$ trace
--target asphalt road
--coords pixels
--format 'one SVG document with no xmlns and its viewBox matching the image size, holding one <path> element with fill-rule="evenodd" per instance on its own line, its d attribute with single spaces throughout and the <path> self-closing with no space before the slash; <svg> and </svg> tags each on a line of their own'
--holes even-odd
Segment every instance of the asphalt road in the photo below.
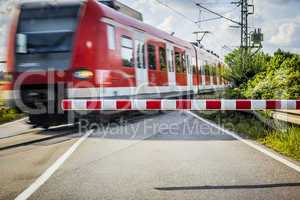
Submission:
<svg viewBox="0 0 300 200">
<path fill-rule="evenodd" d="M 186 113 L 171 112 L 166 114 L 137 117 L 121 124 L 113 123 L 108 127 L 103 125 L 96 128 L 85 140 L 84 136 L 85 130 L 80 134 L 72 130 L 74 134 L 65 135 L 44 141 L 0 151 L 0 199 L 13 199 L 22 194 L 30 192 L 30 199 L 234 199 L 300 199 L 300 173 L 295 170 L 215 128 Z M 53 166 L 67 153 L 68 157 L 62 162 L 50 173 Z M 33 182 L 36 187 L 30 187 Z M 74 150 L 69 154 L 70 149 Z"/>
<path fill-rule="evenodd" d="M 31 128 L 33 127 L 25 122 L 29 119 L 25 118 L 22 118 L 22 119 L 14 121 L 14 122 L 9 123 L 1 125 L 0 126 L 0 139 L 14 136 L 18 135 L 23 132 L 30 131 L 28 130 L 33 129 Z"/>
</svg>

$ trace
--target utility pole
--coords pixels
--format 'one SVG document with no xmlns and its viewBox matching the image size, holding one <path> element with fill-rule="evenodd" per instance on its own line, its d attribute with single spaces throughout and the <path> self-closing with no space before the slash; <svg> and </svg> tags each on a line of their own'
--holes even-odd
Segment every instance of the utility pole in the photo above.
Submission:
<svg viewBox="0 0 300 200">
<path fill-rule="evenodd" d="M 254 13 L 254 6 L 253 4 L 249 4 L 248 0 L 240 0 L 236 2 L 232 2 L 232 4 L 236 4 L 236 5 L 241 7 L 241 20 L 240 24 L 241 34 L 241 42 L 240 47 L 243 51 L 244 50 L 248 51 L 249 47 L 251 47 L 250 40 L 249 32 L 248 19 L 249 15 L 255 14 Z M 252 10 L 250 13 L 249 9 L 252 8 Z"/>
<path fill-rule="evenodd" d="M 241 3 L 241 48 L 247 50 L 248 48 L 248 16 L 248 0 L 241 0 L 240 5 Z"/>
<path fill-rule="evenodd" d="M 240 23 L 241 35 L 241 42 L 240 46 L 242 65 L 243 67 L 247 67 L 248 60 L 262 48 L 263 34 L 261 33 L 261 29 L 256 30 L 249 33 L 248 19 L 249 15 L 253 15 L 254 13 L 254 5 L 249 3 L 249 0 L 240 0 L 236 2 L 231 2 L 234 4 L 241 7 L 241 19 Z M 258 49 L 253 54 L 251 53 L 252 49 L 256 49 L 254 48 Z"/>
<path fill-rule="evenodd" d="M 262 47 L 263 35 L 261 31 L 261 29 L 256 29 L 253 31 L 249 33 L 249 29 L 248 22 L 249 15 L 253 15 L 254 13 L 254 5 L 247 0 L 238 0 L 236 1 L 231 3 L 241 8 L 241 21 L 237 21 L 220 14 L 204 6 L 200 3 L 195 3 L 195 5 L 202 9 L 206 10 L 206 11 L 218 16 L 220 18 L 222 18 L 235 24 L 237 26 L 231 26 L 235 28 L 240 28 L 241 32 L 241 36 L 240 41 L 241 42 L 240 47 L 243 63 L 245 63 L 245 58 L 247 58 L 251 57 L 251 52 L 252 49 L 256 49 L 255 53 L 252 54 L 253 55 L 259 51 Z"/>
</svg>

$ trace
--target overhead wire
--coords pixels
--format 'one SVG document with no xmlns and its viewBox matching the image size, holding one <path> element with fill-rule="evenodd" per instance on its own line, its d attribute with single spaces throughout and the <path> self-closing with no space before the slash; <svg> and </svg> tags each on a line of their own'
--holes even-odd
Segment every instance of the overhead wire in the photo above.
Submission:
<svg viewBox="0 0 300 200">
<path fill-rule="evenodd" d="M 211 18 L 203 19 L 196 21 L 196 23 L 203 22 L 212 21 L 220 19 L 221 19 L 223 18 L 219 16 L 217 17 Z M 235 7 L 235 8 L 226 12 L 222 13 L 222 15 L 224 15 L 235 11 L 238 7 Z"/>
<path fill-rule="evenodd" d="M 221 16 L 219 16 L 214 18 L 210 18 L 201 20 L 195 21 L 191 19 L 187 16 L 181 12 L 176 9 L 175 9 L 167 4 L 159 0 L 155 0 L 156 2 L 165 7 L 169 9 L 179 15 L 182 16 L 182 17 L 190 22 L 197 24 L 200 22 L 204 22 L 218 20 L 224 18 L 226 19 L 226 17 L 222 16 L 221 15 L 227 14 L 232 12 L 236 10 L 237 7 L 236 7 L 233 9 L 221 14 L 217 14 Z M 196 2 L 192 0 L 193 3 L 197 3 Z M 207 9 L 206 11 L 208 11 Z"/>
<path fill-rule="evenodd" d="M 211 21 L 215 20 L 222 19 L 222 18 L 228 20 L 232 22 L 240 25 L 240 23 L 234 20 L 224 16 L 222 15 L 227 14 L 236 10 L 238 8 L 236 7 L 233 9 L 222 14 L 220 14 L 209 9 L 199 4 L 200 6 L 198 7 L 200 7 L 208 12 L 212 13 L 218 16 L 219 17 L 205 19 L 201 20 L 195 21 L 191 19 L 187 16 L 181 12 L 165 3 L 159 0 L 155 0 L 156 2 L 165 7 L 169 9 L 177 14 L 181 16 L 185 19 L 192 23 L 197 25 L 199 28 L 199 23 L 204 22 Z M 218 40 L 216 36 L 213 32 L 212 34 L 216 39 L 216 43 L 222 47 L 225 45 L 221 45 L 221 44 Z M 197 5 L 198 3 L 193 0 L 191 1 Z"/>
<path fill-rule="evenodd" d="M 159 0 L 155 0 L 156 2 L 164 6 L 165 7 L 166 7 L 176 13 L 184 18 L 189 21 L 193 23 L 195 23 L 195 21 L 191 19 L 176 9 L 173 8 L 167 4 Z"/>
<path fill-rule="evenodd" d="M 241 23 L 230 18 L 216 12 L 204 6 L 199 3 L 198 3 L 193 0 L 193 1 L 195 4 L 197 6 L 215 15 L 219 16 L 219 17 L 227 20 L 232 22 L 233 23 L 240 25 L 241 25 Z"/>
</svg>

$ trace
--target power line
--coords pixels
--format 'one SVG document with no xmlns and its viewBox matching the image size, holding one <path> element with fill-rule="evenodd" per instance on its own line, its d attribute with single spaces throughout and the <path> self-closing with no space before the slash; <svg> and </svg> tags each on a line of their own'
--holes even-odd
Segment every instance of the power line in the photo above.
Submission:
<svg viewBox="0 0 300 200">
<path fill-rule="evenodd" d="M 222 15 L 224 15 L 235 11 L 238 7 L 237 5 L 236 7 L 235 7 L 232 9 L 228 11 L 221 14 Z"/>
<path fill-rule="evenodd" d="M 181 16 L 187 20 L 198 25 L 199 23 L 204 22 L 218 20 L 224 18 L 222 19 L 226 19 L 234 23 L 236 23 L 240 25 L 240 23 L 224 16 L 222 15 L 226 14 L 227 14 L 234 11 L 237 7 L 229 11 L 222 14 L 217 13 L 201 5 L 194 1 L 193 2 L 198 6 L 206 10 L 207 11 L 212 13 L 218 16 L 219 17 L 205 19 L 201 20 L 195 21 L 191 19 L 179 11 L 175 9 L 167 4 L 159 0 L 154 0 L 158 3 L 171 10 L 177 14 Z M 207 2 L 206 4 L 208 4 Z"/>
<path fill-rule="evenodd" d="M 214 18 L 210 18 L 196 21 L 195 23 L 199 23 L 203 22 L 212 21 L 220 19 L 223 19 L 220 17 L 216 17 Z"/>
<path fill-rule="evenodd" d="M 179 11 L 173 8 L 167 4 L 160 1 L 161 0 L 156 0 L 156 2 L 164 6 L 165 7 L 166 7 L 176 13 L 184 18 L 189 21 L 193 23 L 197 23 L 196 22 L 185 15 Z"/>
<path fill-rule="evenodd" d="M 156 2 L 165 7 L 169 9 L 182 17 L 190 22 L 191 22 L 196 25 L 199 25 L 199 23 L 204 22 L 211 21 L 215 20 L 222 19 L 222 18 L 228 20 L 232 22 L 240 25 L 240 23 L 224 16 L 221 14 L 215 12 L 199 4 L 199 7 L 218 16 L 219 17 L 204 19 L 200 19 L 197 21 L 195 21 L 191 19 L 184 14 L 170 6 L 166 3 L 163 2 L 159 0 L 155 0 Z M 224 13 L 225 14 L 232 12 L 237 8 L 235 8 L 231 10 Z M 194 4 L 195 3 L 198 7 L 198 3 L 192 0 Z M 218 45 L 222 46 L 220 42 L 218 40 Z M 216 37 L 215 34 L 214 37 Z"/>
<path fill-rule="evenodd" d="M 203 2 L 202 0 L 201 4 L 204 5 L 215 5 L 219 4 L 217 5 L 224 4 L 222 5 L 231 4 L 231 1 L 226 2 L 222 1 L 221 2 L 219 1 L 209 2 L 205 1 Z"/>
<path fill-rule="evenodd" d="M 191 19 L 179 11 L 175 9 L 167 4 L 162 2 L 163 1 L 158 0 L 154 0 L 158 3 L 171 10 L 177 14 L 183 17 L 187 20 L 193 23 L 198 24 L 200 22 L 212 21 L 214 20 L 221 19 L 221 17 L 220 17 L 205 19 L 203 21 L 201 20 L 195 21 Z M 229 11 L 225 13 L 228 13 L 234 11 L 232 10 Z"/>
<path fill-rule="evenodd" d="M 203 19 L 198 20 L 196 23 L 204 22 L 218 20 L 223 18 L 219 16 L 218 17 L 205 19 L 201 20 Z M 238 7 L 235 7 L 235 8 L 226 12 L 222 13 L 222 15 L 230 13 L 236 10 Z"/>
<path fill-rule="evenodd" d="M 194 1 L 193 1 L 195 4 L 197 6 L 215 15 L 219 16 L 219 17 L 227 20 L 232 22 L 233 23 L 240 25 L 242 24 L 239 22 L 224 16 L 216 12 L 211 10 L 206 7 L 201 5 L 201 4 Z"/>
</svg>

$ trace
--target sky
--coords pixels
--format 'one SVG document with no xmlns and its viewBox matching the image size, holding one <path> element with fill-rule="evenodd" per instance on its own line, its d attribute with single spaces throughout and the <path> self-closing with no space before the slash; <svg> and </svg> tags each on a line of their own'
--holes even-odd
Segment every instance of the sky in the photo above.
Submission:
<svg viewBox="0 0 300 200">
<path fill-rule="evenodd" d="M 225 20 L 220 20 L 205 22 L 196 25 L 194 22 L 200 19 L 207 19 L 216 17 L 216 16 L 202 10 L 200 16 L 200 11 L 193 2 L 198 2 L 207 7 L 232 19 L 240 21 L 240 9 L 230 3 L 232 0 L 158 0 L 179 12 L 183 14 L 185 17 L 158 3 L 157 0 L 119 0 L 123 3 L 143 13 L 145 22 L 170 33 L 175 32 L 175 36 L 179 37 L 188 41 L 195 41 L 196 37 L 192 32 L 199 31 L 210 31 L 211 33 L 205 37 L 202 43 L 208 49 L 212 50 L 222 56 L 225 55 L 240 44 L 240 30 L 232 27 L 233 23 Z M 288 51 L 300 53 L 300 0 L 249 0 L 249 2 L 253 2 L 255 6 L 255 14 L 249 17 L 249 26 L 253 28 L 261 28 L 264 34 L 263 51 L 271 54 L 279 48 Z M 0 0 L 0 47 L 6 46 L 7 38 L 6 36 L 9 18 L 9 12 L 8 8 L 13 0 Z M 4 48 L 0 48 L 0 59 L 4 58 Z M 227 47 L 223 48 L 225 44 Z"/>
<path fill-rule="evenodd" d="M 160 4 L 155 0 L 119 0 L 122 2 L 143 13 L 145 22 L 164 30 L 170 33 L 174 31 L 176 36 L 189 41 L 195 41 L 196 36 L 191 33 L 198 31 L 210 31 L 211 33 L 204 38 L 203 43 L 205 47 L 214 51 L 222 56 L 228 53 L 232 49 L 240 45 L 240 29 L 232 28 L 232 26 L 236 25 L 226 20 L 220 20 L 205 22 L 197 25 L 192 21 L 197 21 L 203 19 L 215 18 L 216 16 L 202 10 L 200 16 L 200 12 L 193 1 L 199 3 L 210 9 L 237 21 L 240 21 L 240 9 L 230 3 L 234 0 L 158 0 L 185 15 L 185 17 Z M 255 13 L 249 17 L 249 24 L 251 32 L 255 28 L 261 28 L 264 34 L 263 51 L 271 54 L 279 48 L 296 53 L 300 53 L 300 0 L 248 0 L 255 5 Z M 224 49 L 224 44 L 228 47 Z"/>
</svg>

